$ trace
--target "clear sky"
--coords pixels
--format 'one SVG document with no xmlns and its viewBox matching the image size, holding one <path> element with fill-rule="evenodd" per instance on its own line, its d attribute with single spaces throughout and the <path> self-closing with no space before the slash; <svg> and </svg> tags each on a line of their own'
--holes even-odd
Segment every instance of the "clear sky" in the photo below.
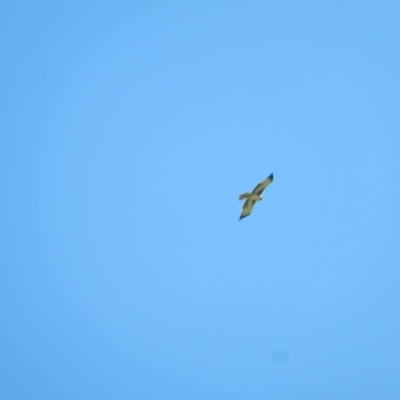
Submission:
<svg viewBox="0 0 400 400">
<path fill-rule="evenodd" d="M 10 1 L 0 4 L 0 343 L 0 383 L 3 400 L 83 399 L 188 400 L 196 399 L 381 400 L 400 399 L 400 2 L 396 1 Z M 275 178 L 249 217 L 238 222 L 241 205 L 237 197 L 271 174 Z"/>
</svg>

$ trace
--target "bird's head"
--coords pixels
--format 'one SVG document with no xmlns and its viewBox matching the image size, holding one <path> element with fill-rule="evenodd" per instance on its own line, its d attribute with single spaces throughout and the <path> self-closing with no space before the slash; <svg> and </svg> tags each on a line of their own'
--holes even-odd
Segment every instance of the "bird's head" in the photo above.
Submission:
<svg viewBox="0 0 400 400">
<path fill-rule="evenodd" d="M 263 196 L 261 195 L 259 195 L 261 201 L 262 199 L 263 201 Z"/>
</svg>

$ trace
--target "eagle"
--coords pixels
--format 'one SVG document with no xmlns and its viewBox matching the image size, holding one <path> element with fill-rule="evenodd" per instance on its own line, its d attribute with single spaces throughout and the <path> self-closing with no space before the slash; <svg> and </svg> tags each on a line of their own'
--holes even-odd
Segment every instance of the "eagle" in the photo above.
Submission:
<svg viewBox="0 0 400 400">
<path fill-rule="evenodd" d="M 244 193 L 239 196 L 239 201 L 244 200 L 242 199 L 247 199 L 244 204 L 242 210 L 239 220 L 240 220 L 250 215 L 251 212 L 256 201 L 263 200 L 262 193 L 265 188 L 273 181 L 273 173 L 267 178 L 258 184 L 251 193 L 247 192 Z"/>
</svg>

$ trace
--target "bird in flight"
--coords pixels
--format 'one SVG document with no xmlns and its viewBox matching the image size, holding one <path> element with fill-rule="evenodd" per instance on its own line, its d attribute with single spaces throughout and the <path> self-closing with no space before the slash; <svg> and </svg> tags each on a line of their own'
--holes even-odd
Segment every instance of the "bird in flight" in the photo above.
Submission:
<svg viewBox="0 0 400 400">
<path fill-rule="evenodd" d="M 251 193 L 247 192 L 240 195 L 239 200 L 247 199 L 244 204 L 242 210 L 239 220 L 240 220 L 250 215 L 251 212 L 256 201 L 263 200 L 262 193 L 265 188 L 273 181 L 273 173 L 267 178 L 258 184 Z"/>
</svg>

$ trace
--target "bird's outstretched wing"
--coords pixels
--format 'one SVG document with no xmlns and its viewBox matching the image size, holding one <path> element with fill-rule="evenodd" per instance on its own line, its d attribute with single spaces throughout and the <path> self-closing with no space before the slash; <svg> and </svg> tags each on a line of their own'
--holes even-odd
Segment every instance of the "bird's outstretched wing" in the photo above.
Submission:
<svg viewBox="0 0 400 400">
<path fill-rule="evenodd" d="M 271 175 L 263 181 L 256 186 L 252 193 L 256 194 L 261 195 L 263 191 L 273 180 L 273 175 L 271 172 Z"/>
<path fill-rule="evenodd" d="M 242 210 L 239 220 L 240 220 L 248 216 L 252 211 L 255 201 L 250 199 L 247 199 L 244 204 Z"/>
</svg>

